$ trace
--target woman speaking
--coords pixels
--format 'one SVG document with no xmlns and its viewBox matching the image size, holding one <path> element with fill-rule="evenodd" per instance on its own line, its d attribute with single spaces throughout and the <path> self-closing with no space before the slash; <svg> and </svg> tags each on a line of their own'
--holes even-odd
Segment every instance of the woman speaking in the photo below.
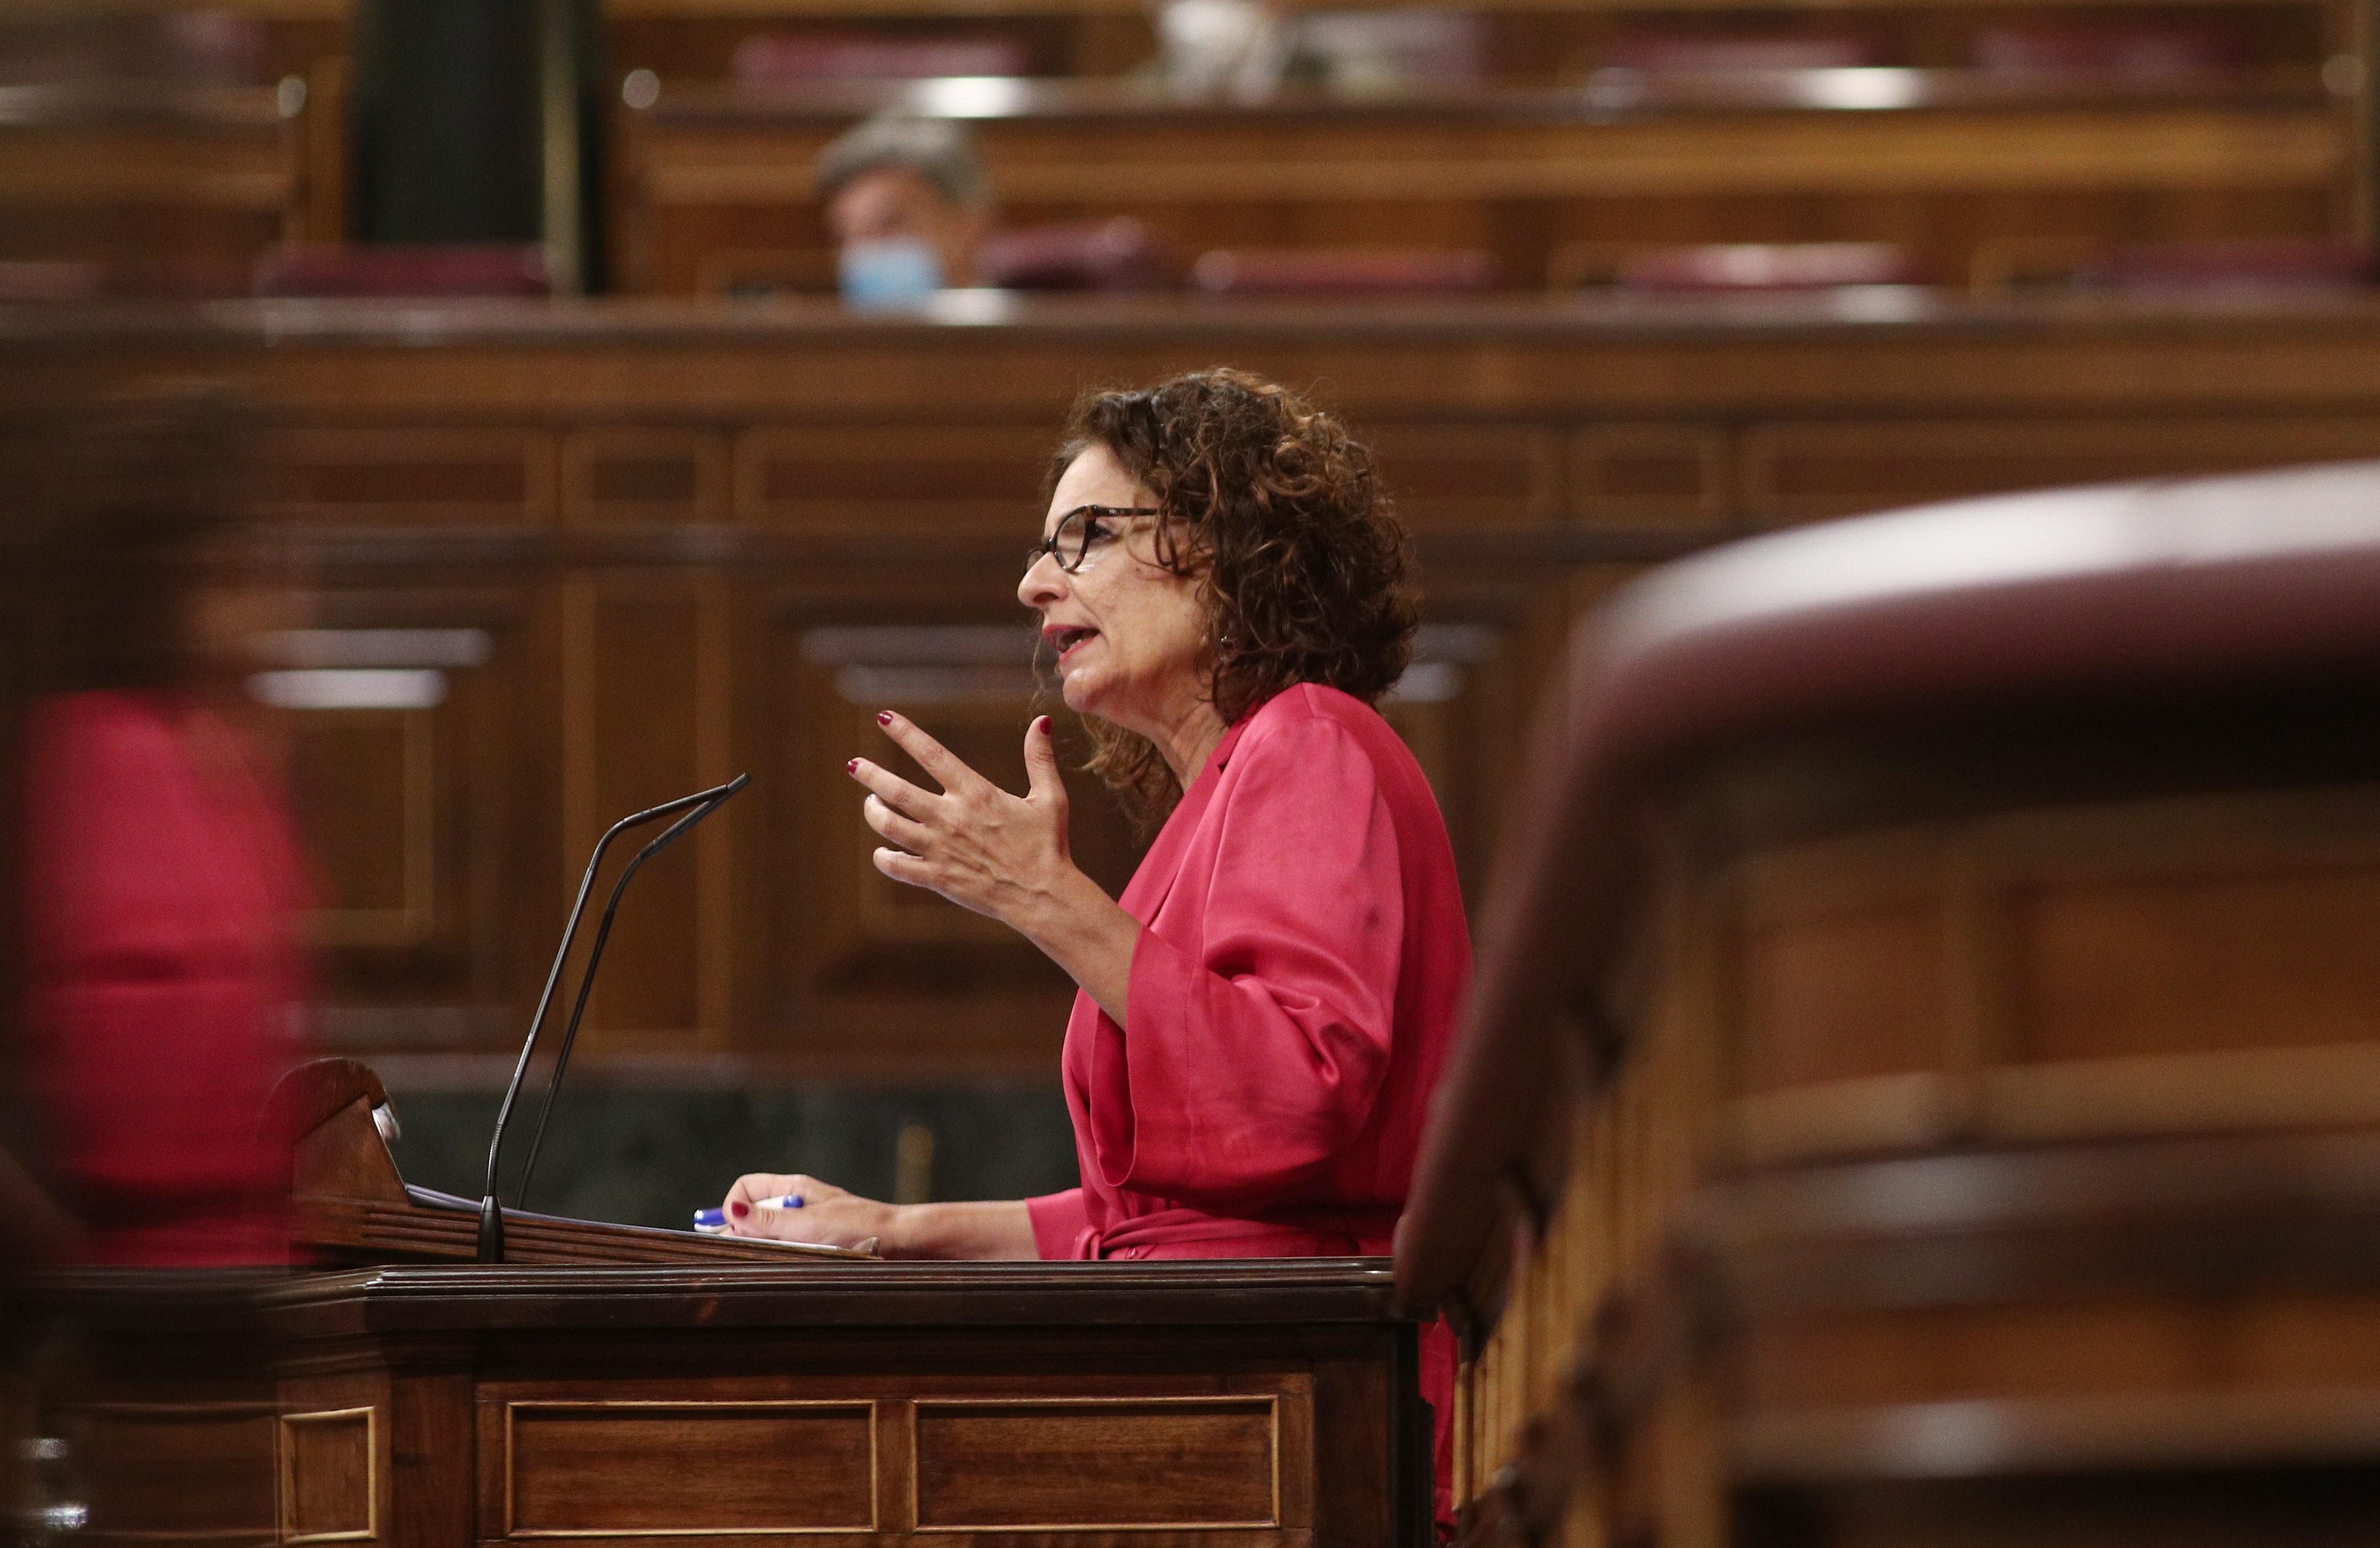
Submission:
<svg viewBox="0 0 2380 1548">
<path fill-rule="evenodd" d="M 1079 984 L 1062 1059 L 1083 1186 L 1030 1201 L 887 1205 L 801 1175 L 746 1175 L 724 1202 L 731 1231 L 848 1245 L 874 1238 L 886 1256 L 938 1258 L 1203 1258 L 1388 1254 L 1471 960 L 1463 905 L 1443 819 L 1416 761 L 1372 706 L 1405 669 L 1417 614 L 1405 539 L 1360 443 L 1282 387 L 1218 369 L 1085 401 L 1056 459 L 1053 496 L 1017 594 L 1038 615 L 1067 706 L 1087 719 L 1097 750 L 1090 768 L 1150 816 L 1172 809 L 1120 901 L 1110 897 L 1069 859 L 1066 801 L 1046 716 L 1026 732 L 1027 794 L 996 787 L 900 715 L 879 715 L 885 731 L 941 788 L 929 792 L 864 758 L 852 761 L 880 872 L 1006 923 L 1048 954 Z M 1449 1342 L 1435 1329 L 1424 1387 L 1444 1421 L 1452 1375 Z"/>
</svg>

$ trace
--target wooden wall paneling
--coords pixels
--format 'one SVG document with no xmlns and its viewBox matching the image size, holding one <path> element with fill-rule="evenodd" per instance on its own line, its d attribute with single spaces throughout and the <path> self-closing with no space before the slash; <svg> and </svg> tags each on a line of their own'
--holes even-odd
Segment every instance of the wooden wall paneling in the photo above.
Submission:
<svg viewBox="0 0 2380 1548">
<path fill-rule="evenodd" d="M 555 515 L 556 445 L 551 433 L 528 429 L 378 426 L 349 428 L 295 428 L 273 433 L 264 459 L 273 478 L 268 498 L 275 514 L 295 523 L 328 526 L 463 526 L 495 527 L 547 525 Z"/>
<path fill-rule="evenodd" d="M 2046 229 L 2105 239 L 2335 233 L 2346 216 L 2340 191 L 2353 161 L 2343 115 L 2323 96 L 1961 109 L 1934 105 L 1922 112 L 1718 111 L 1565 119 L 1514 111 L 1484 94 L 1470 112 L 1348 106 L 1299 113 L 1167 114 L 1055 107 L 978 121 L 988 163 L 1012 218 L 1025 223 L 1132 214 L 1184 253 L 1232 245 L 1498 247 L 1504 284 L 1532 289 L 1546 282 L 1548 256 L 1560 241 L 1899 239 L 1940 253 L 1957 281 L 1982 241 L 2038 224 L 2051 211 L 2022 210 L 2019 225 L 1968 221 L 1973 200 L 2046 200 L 2065 210 Z M 811 187 L 817 153 L 848 120 L 806 109 L 771 113 L 724 96 L 624 115 L 636 252 L 625 255 L 635 289 L 692 295 L 711 252 L 814 250 L 826 245 Z"/>
<path fill-rule="evenodd" d="M 832 424 L 759 429 L 741 434 L 735 445 L 735 511 L 744 523 L 807 532 L 960 531 L 981 535 L 1014 530 L 1019 556 L 1038 538 L 1043 512 L 1042 486 L 1071 384 L 1052 380 L 1050 416 L 1026 425 L 944 424 L 932 427 Z"/>
<path fill-rule="evenodd" d="M 1936 283 L 1949 287 L 2001 288 L 2016 274 L 2064 276 L 2112 247 L 2130 243 L 2208 242 L 2288 236 L 2313 236 L 2343 232 L 2343 190 L 2324 185 L 2245 187 L 2167 187 L 2146 195 L 2136 186 L 2052 185 L 2040 187 L 1892 187 L 1837 191 L 1818 198 L 1782 188 L 1714 193 L 1692 200 L 1648 191 L 1556 205 L 1559 272 L 1547 277 L 1558 285 L 1593 275 L 1597 257 L 1607 269 L 1611 257 L 1645 247 L 1698 242 L 1884 242 L 1905 248 L 1926 265 Z"/>
<path fill-rule="evenodd" d="M 1399 516 L 1412 527 L 1440 526 L 1474 529 L 1496 526 L 1546 526 L 1560 521 L 1564 477 L 1559 432 L 1548 427 L 1524 424 L 1426 424 L 1369 419 L 1358 423 L 1357 435 L 1369 446 Z"/>
<path fill-rule="evenodd" d="M 561 880 L 565 906 L 596 839 L 618 818 L 734 777 L 729 582 L 717 573 L 588 569 L 562 581 L 562 809 L 567 871 Z M 731 908 L 737 805 L 732 803 L 641 874 L 625 901 L 588 1018 L 590 1049 L 722 1045 L 732 1017 Z M 617 842 L 590 910 L 590 929 L 614 877 L 655 829 Z"/>
<path fill-rule="evenodd" d="M 436 925 L 441 816 L 438 809 L 436 711 L 444 689 L 433 669 L 399 669 L 408 675 L 391 687 L 369 691 L 382 701 L 367 707 L 335 701 L 301 712 L 292 746 L 292 786 L 310 796 L 305 830 L 310 853 L 329 886 L 311 921 L 313 938 L 323 945 L 409 948 L 426 945 Z"/>
<path fill-rule="evenodd" d="M 1035 713 L 1052 714 L 1068 778 L 1074 855 L 1113 895 L 1128 878 L 1143 842 L 1098 784 L 1076 768 L 1085 750 L 1075 719 L 1036 679 L 1032 626 L 1020 609 L 1010 623 L 950 623 L 986 612 L 985 587 L 962 579 L 942 611 L 916 593 L 869 604 L 862 588 L 832 603 L 806 591 L 763 601 L 760 691 L 773 722 L 764 760 L 770 835 L 764 866 L 778 878 L 763 959 L 772 972 L 756 1036 L 801 1058 L 808 1069 L 951 1077 L 963 1071 L 1047 1078 L 1073 990 L 1062 974 L 1013 932 L 928 892 L 881 877 L 869 858 L 879 841 L 859 814 L 865 792 L 844 771 L 849 758 L 861 756 L 932 787 L 875 723 L 879 709 L 901 711 L 984 775 L 1012 790 L 1023 790 L 1022 736 Z M 888 551 L 875 586 L 904 562 Z"/>
<path fill-rule="evenodd" d="M 1348 112 L 1272 115 L 1120 115 L 1104 125 L 1099 160 L 1082 157 L 1084 125 L 1031 116 L 987 120 L 982 127 L 989 161 L 1005 198 L 1015 202 L 1156 211 L 1228 201 L 1463 203 L 1500 199 L 1578 200 L 1650 194 L 1672 197 L 2058 188 L 2327 188 L 2341 173 L 2345 150 L 2336 120 L 2319 99 L 2252 115 L 2225 104 L 1902 114 L 1889 117 L 1804 111 L 1700 114 L 1684 124 L 1615 119 L 1530 124 L 1494 112 L 1490 98 L 1473 115 Z M 737 139 L 725 127 L 656 187 L 667 200 L 760 203 L 806 197 L 810 160 L 771 159 L 759 142 L 764 135 L 789 151 L 807 150 L 819 129 L 789 130 L 755 118 Z"/>
<path fill-rule="evenodd" d="M 1727 429 L 1716 425 L 1614 422 L 1584 427 L 1571 435 L 1569 518 L 1592 526 L 1621 526 L 1640 524 L 1716 526 L 1733 520 L 1736 505 L 1731 438 Z"/>
<path fill-rule="evenodd" d="M 324 630 L 481 630 L 492 652 L 480 667 L 387 658 L 316 666 L 443 672 L 447 695 L 422 724 L 390 706 L 314 707 L 298 795 L 326 825 L 363 816 L 333 859 L 326 1036 L 342 1046 L 496 1047 L 516 1035 L 584 851 L 608 818 L 748 768 L 760 785 L 720 817 L 726 864 L 675 851 L 647 877 L 660 921 L 622 930 L 613 975 L 657 974 L 634 1022 L 859 1066 L 948 1070 L 1045 1074 L 1066 986 L 1029 949 L 973 928 L 934 899 L 878 896 L 843 761 L 881 743 L 864 706 L 837 689 L 889 671 L 941 685 L 908 707 L 1010 778 L 1033 699 L 1024 617 L 1011 595 L 1064 394 L 1076 381 L 1146 381 L 1172 364 L 1239 357 L 1340 399 L 1414 519 L 1429 623 L 1416 675 L 1390 710 L 1439 789 L 1468 887 L 1483 882 L 1521 730 L 1566 661 L 1562 629 L 1640 564 L 1728 530 L 1705 517 L 1717 467 L 1761 520 L 1792 519 L 1972 488 L 2379 452 L 2365 303 L 1924 306 L 1886 327 L 1780 298 L 1745 325 L 1738 309 L 1682 304 L 1659 319 L 1596 303 L 1365 308 L 1322 316 L 1152 302 L 1022 303 L 1013 326 L 862 325 L 808 308 L 457 311 L 454 347 L 425 347 L 377 308 L 227 308 L 68 353 L 30 331 L 7 369 L 27 402 L 59 400 L 104 375 L 249 376 L 284 416 L 277 503 L 321 569 Z M 1111 807 L 1076 778 L 1077 832 L 1119 888 L 1137 851 Z M 715 879 L 736 937 L 693 961 L 694 898 L 664 899 L 678 866 Z M 431 751 L 429 926 L 419 908 L 421 785 L 403 779 L 407 747 Z M 856 654 L 814 659 L 804 640 L 825 629 L 889 630 Z M 996 695 L 944 709 L 942 695 L 988 668 L 1014 673 Z M 355 403 L 374 403 L 404 422 L 355 424 Z M 965 644 L 971 630 L 1014 631 L 1015 643 Z M 349 806 L 310 794 L 342 780 Z"/>
<path fill-rule="evenodd" d="M 302 89 L 303 94 L 291 138 L 296 195 L 285 218 L 284 239 L 295 243 L 337 243 L 346 241 L 351 228 L 353 139 L 351 128 L 350 66 L 346 54 L 324 50 L 284 78 L 284 106 L 291 91 Z"/>
<path fill-rule="evenodd" d="M 1526 623 L 1507 620 L 1503 624 L 1453 622 L 1425 624 L 1416 638 L 1413 660 L 1400 683 L 1381 700 L 1380 710 L 1416 756 L 1438 799 L 1471 904 L 1477 907 L 1498 836 L 1494 793 L 1511 750 L 1510 720 L 1526 701 Z M 1451 609 L 1432 608 L 1431 617 L 1461 616 Z"/>
<path fill-rule="evenodd" d="M 273 89 L 237 90 L 162 102 L 153 113 L 136 115 L 100 96 L 79 103 L 67 87 L 55 107 L 35 99 L 0 135 L 0 260 L 94 262 L 136 288 L 165 287 L 170 293 L 244 293 L 251 262 L 280 238 L 301 192 L 293 175 L 292 127 L 284 120 Z"/>
<path fill-rule="evenodd" d="M 1419 760 L 1445 816 L 1469 905 L 1477 909 L 1500 836 L 1503 800 L 1523 741 L 1522 731 L 1545 688 L 1547 673 L 1565 658 L 1560 643 L 1570 620 L 1566 566 L 1487 563 L 1466 557 L 1460 534 L 1417 523 L 1416 545 L 1425 623 L 1415 639 L 1412 663 L 1379 707 Z M 1396 466 L 1383 455 L 1383 466 L 1393 481 Z"/>
<path fill-rule="evenodd" d="M 1742 463 L 1743 505 L 1748 518 L 1766 525 L 1837 516 L 1958 496 L 2088 482 L 2223 472 L 2380 454 L 2380 428 L 2365 416 L 2185 415 L 2150 418 L 2098 417 L 1755 423 L 1743 431 Z"/>
<path fill-rule="evenodd" d="M 251 681 L 251 691 L 275 707 L 278 734 L 289 749 L 291 800 L 317 880 L 317 904 L 309 923 L 326 994 L 322 1030 L 334 1045 L 474 1046 L 507 1043 L 555 913 L 546 884 L 556 860 L 540 815 L 553 807 L 552 731 L 560 716 L 547 682 L 552 660 L 535 603 L 522 591 L 503 587 L 390 584 L 334 568 L 305 627 L 264 636 L 258 645 L 270 669 Z"/>
<path fill-rule="evenodd" d="M 565 433 L 560 444 L 561 519 L 568 526 L 674 525 L 724 522 L 732 514 L 731 447 L 725 434 L 705 430 L 620 426 Z"/>
</svg>

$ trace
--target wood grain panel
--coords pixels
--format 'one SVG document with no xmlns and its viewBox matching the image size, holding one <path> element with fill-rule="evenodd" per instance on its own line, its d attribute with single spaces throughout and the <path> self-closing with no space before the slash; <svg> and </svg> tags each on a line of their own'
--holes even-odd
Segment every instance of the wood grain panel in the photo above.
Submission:
<svg viewBox="0 0 2380 1548">
<path fill-rule="evenodd" d="M 730 682 L 726 607 L 717 584 L 698 574 L 590 574 L 566 584 L 564 600 L 564 827 L 567 854 L 584 857 L 612 822 L 727 779 Z M 639 874 L 625 901 L 587 1021 L 590 1033 L 635 1042 L 722 1034 L 728 1011 L 727 907 L 732 804 Z M 618 874 L 656 829 L 619 840 L 598 884 L 606 897 Z M 577 859 L 568 887 L 576 891 Z"/>
<path fill-rule="evenodd" d="M 1417 202 L 1627 196 L 2124 187 L 2320 188 L 2341 171 L 2344 145 L 2323 108 L 2240 113 L 2212 104 L 2108 113 L 2080 109 L 1896 115 L 1888 133 L 1866 115 L 1806 112 L 1711 114 L 1687 123 L 1598 121 L 1531 125 L 1488 112 L 1472 118 L 1354 112 L 1289 116 L 1021 118 L 984 120 L 988 161 L 1002 194 L 1018 204 L 1149 211 L 1168 204 Z M 795 203 L 814 194 L 812 158 L 801 152 L 834 126 L 805 115 L 772 124 L 757 113 L 738 122 L 691 116 L 669 123 L 630 114 L 647 194 L 658 205 Z"/>
<path fill-rule="evenodd" d="M 2380 952 L 2374 949 L 2373 920 L 2380 920 L 2380 872 L 2341 871 L 2330 874 L 2112 883 L 2033 894 L 2017 910 L 2025 994 L 2021 1057 L 2049 1060 L 2332 1045 L 2375 1040 L 2374 1006 L 2380 1006 Z"/>
<path fill-rule="evenodd" d="M 561 445 L 561 496 L 564 521 L 579 526 L 702 523 L 727 520 L 731 506 L 730 453 L 726 438 L 703 431 L 609 427 L 565 435 Z"/>
<path fill-rule="evenodd" d="M 736 445 L 735 505 L 740 520 L 808 528 L 840 526 L 868 529 L 967 526 L 1017 531 L 1019 556 L 1038 534 L 1043 502 L 1042 480 L 1055 443 L 1066 387 L 1054 381 L 1051 415 L 1046 422 L 1018 426 L 944 425 L 924 439 L 892 426 L 821 426 L 754 430 L 740 438 Z"/>
<path fill-rule="evenodd" d="M 378 1409 L 371 1407 L 282 1414 L 279 1432 L 281 1542 L 290 1543 L 369 1541 L 379 1534 Z"/>
<path fill-rule="evenodd" d="M 931 789 L 932 783 L 885 735 L 874 718 L 883 708 L 906 715 L 979 772 L 1013 790 L 1023 789 L 1022 741 L 1035 714 L 1052 715 L 1063 767 L 1077 768 L 1086 752 L 1078 721 L 1038 685 L 1031 666 L 1035 639 L 1027 624 L 828 623 L 795 617 L 771 623 L 771 671 L 777 727 L 764 768 L 771 823 L 770 873 L 805 877 L 803 887 L 780 891 L 763 958 L 771 973 L 763 993 L 789 1035 L 837 1029 L 812 1057 L 948 1071 L 970 1060 L 1045 1059 L 1057 1045 L 1073 986 L 1047 959 L 1007 928 L 876 872 L 870 855 L 880 841 L 860 816 L 864 792 L 844 771 L 848 759 L 863 756 Z M 1070 774 L 1070 836 L 1075 861 L 1113 894 L 1128 880 L 1143 841 L 1090 778 Z M 906 1009 L 889 1004 L 876 986 L 902 984 Z"/>
<path fill-rule="evenodd" d="M 100 1542 L 226 1543 L 270 1542 L 273 1531 L 274 1414 L 271 1404 L 186 1398 L 142 1401 L 105 1401 L 78 1405 L 71 1412 L 79 1476 L 88 1481 L 90 1517 L 84 1537 Z"/>
<path fill-rule="evenodd" d="M 1257 1527 L 1279 1525 L 1280 1443 L 1276 1398 L 1159 1397 L 1147 1399 L 957 1401 L 921 1399 L 916 1404 L 917 1520 L 920 1530 Z M 1086 1486 L 1093 1479 L 1132 1481 L 1130 1487 Z"/>
<path fill-rule="evenodd" d="M 433 931 L 439 889 L 434 711 L 428 709 L 322 709 L 293 717 L 290 780 L 299 797 L 300 832 L 324 889 L 309 923 L 315 940 L 334 945 L 419 946 Z"/>
<path fill-rule="evenodd" d="M 26 100 L 0 134 L 0 260 L 89 265 L 117 288 L 218 296 L 245 294 L 254 261 L 306 219 L 308 190 L 298 172 L 297 125 L 281 117 L 270 87 L 176 94 L 160 88 L 152 113 L 131 112 L 103 91 L 77 91 L 26 85 Z"/>
<path fill-rule="evenodd" d="M 1529 652 L 1524 628 L 1508 620 L 1494 623 L 1427 623 L 1417 632 L 1408 670 L 1378 707 L 1420 763 L 1448 825 L 1450 839 L 1467 876 L 1481 870 L 1497 839 L 1495 792 L 1502 775 L 1493 730 L 1500 716 L 1515 713 L 1534 685 L 1521 679 L 1520 664 Z"/>
<path fill-rule="evenodd" d="M 478 526 L 516 526 L 548 522 L 553 514 L 555 446 L 552 437 L 540 432 L 501 429 L 373 428 L 351 429 L 290 429 L 274 435 L 269 453 L 273 503 L 288 518 L 337 525 L 446 524 Z"/>
<path fill-rule="evenodd" d="M 1489 246 L 1508 286 L 1542 285 L 1553 250 L 1567 240 L 1870 240 L 1912 242 L 1962 275 L 1976 247 L 2010 230 L 2055 229 L 2106 241 L 2337 232 L 2349 214 L 2354 154 L 2346 115 L 2319 97 L 2088 103 L 2046 98 L 1984 109 L 1840 111 L 1698 109 L 1560 118 L 1482 94 L 1451 112 L 1341 103 L 1292 113 L 1113 111 L 1114 98 L 1059 91 L 1028 112 L 977 119 L 991 174 L 1014 219 L 1026 223 L 1133 215 L 1185 254 L 1218 247 Z M 620 232 L 621 271 L 633 289 L 690 295 L 720 252 L 816 249 L 822 245 L 812 170 L 822 145 L 851 120 L 802 105 L 781 110 L 698 89 L 623 118 L 627 216 Z"/>
<path fill-rule="evenodd" d="M 1745 1090 L 1758 1092 L 1822 1082 L 1940 1070 L 1949 1057 L 1948 1002 L 1942 921 L 1937 912 L 1877 910 L 1761 933 L 1745 941 L 1742 994 Z"/>
<path fill-rule="evenodd" d="M 1729 518 L 1733 505 L 1729 438 L 1723 430 L 1705 425 L 1612 424 L 1585 428 L 1571 438 L 1572 490 L 1568 506 L 1572 518 L 1588 523 L 1717 523 Z"/>
<path fill-rule="evenodd" d="M 504 1519 L 481 1524 L 481 1535 L 507 1540 L 765 1536 L 876 1530 L 878 1521 L 874 1403 L 790 1400 L 742 1402 L 622 1400 L 586 1403 L 516 1401 L 503 1407 Z"/>
<path fill-rule="evenodd" d="M 2069 484 L 2220 472 L 2380 454 L 2380 425 L 2366 417 L 2189 417 L 2175 418 L 1755 424 L 1742 439 L 1743 499 L 1750 518 L 1771 523 L 1857 514 L 1939 499 Z"/>
<path fill-rule="evenodd" d="M 1375 453 L 1378 466 L 1402 518 L 1417 526 L 1480 526 L 1548 525 L 1559 519 L 1562 501 L 1560 439 L 1550 428 L 1524 425 L 1454 426 L 1390 423 L 1363 425 L 1358 433 Z"/>
<path fill-rule="evenodd" d="M 439 586 L 435 571 L 392 585 L 385 571 L 336 568 L 311 599 L 314 626 L 259 637 L 257 652 L 273 670 L 249 685 L 274 702 L 288 748 L 290 801 L 316 875 L 317 898 L 308 923 L 326 998 L 323 1028 L 333 1042 L 469 1046 L 518 1027 L 508 1002 L 532 992 L 558 912 L 546 884 L 559 848 L 552 760 L 559 719 L 550 647 L 534 602 L 515 586 Z"/>
</svg>

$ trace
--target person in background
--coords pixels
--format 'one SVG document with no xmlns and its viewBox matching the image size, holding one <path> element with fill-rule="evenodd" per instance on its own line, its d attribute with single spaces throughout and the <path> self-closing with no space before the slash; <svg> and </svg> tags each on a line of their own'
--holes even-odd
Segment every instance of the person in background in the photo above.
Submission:
<svg viewBox="0 0 2380 1548">
<path fill-rule="evenodd" d="M 910 305 L 945 288 L 977 284 L 978 260 L 995 221 L 991 185 L 967 130 L 953 121 L 887 114 L 868 119 L 831 143 L 820 158 L 817 180 L 828 224 L 838 248 L 838 287 L 846 302 L 860 308 Z"/>
<path fill-rule="evenodd" d="M 210 391 L 171 390 L 102 410 L 67 452 L 48 556 L 47 691 L 31 708 L 26 775 L 27 1062 L 42 1126 L 43 1180 L 81 1228 L 87 1262 L 158 1266 L 212 1266 L 286 1262 L 287 1141 L 263 1126 L 272 1086 L 300 1055 L 305 979 L 297 930 L 303 894 L 298 846 L 275 778 L 242 720 L 249 637 L 266 622 L 275 592 L 261 584 L 259 544 L 246 526 L 246 428 L 237 405 Z"/>
</svg>

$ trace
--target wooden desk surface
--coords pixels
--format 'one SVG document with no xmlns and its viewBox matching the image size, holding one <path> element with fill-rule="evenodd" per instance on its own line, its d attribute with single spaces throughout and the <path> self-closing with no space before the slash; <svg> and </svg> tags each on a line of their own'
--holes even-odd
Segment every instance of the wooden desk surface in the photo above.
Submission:
<svg viewBox="0 0 2380 1548">
<path fill-rule="evenodd" d="M 386 1266 L 302 1277 L 261 1293 L 261 1302 L 294 1336 L 513 1329 L 777 1328 L 1254 1326 L 1393 1323 L 1399 1321 L 1389 1259 L 1352 1258 L 1135 1263 L 868 1263 L 667 1267 Z"/>
</svg>

